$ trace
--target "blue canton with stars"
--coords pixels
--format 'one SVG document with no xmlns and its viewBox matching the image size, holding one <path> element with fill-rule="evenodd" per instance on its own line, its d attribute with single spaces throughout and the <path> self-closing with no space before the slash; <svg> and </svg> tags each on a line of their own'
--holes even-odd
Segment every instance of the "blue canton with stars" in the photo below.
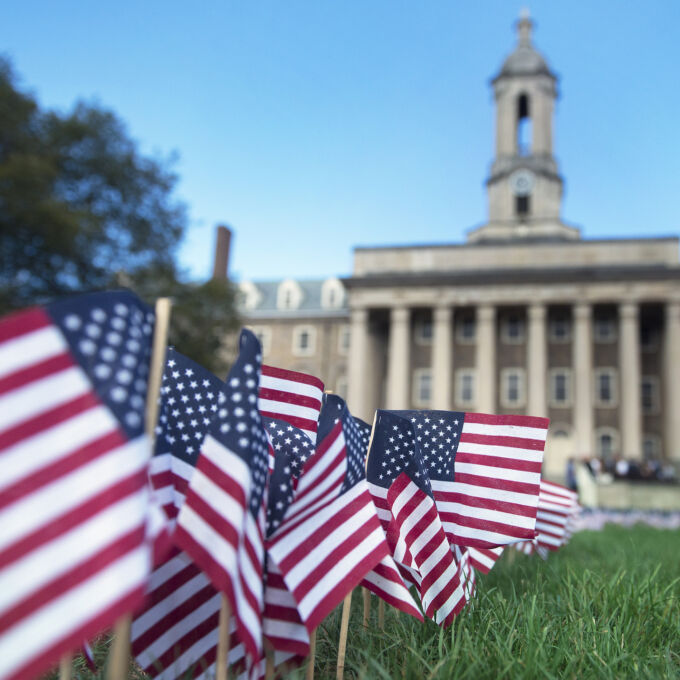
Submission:
<svg viewBox="0 0 680 680">
<path fill-rule="evenodd" d="M 345 477 L 340 493 L 346 492 L 361 480 L 365 478 L 365 462 L 367 441 L 364 445 L 365 433 L 359 425 L 364 421 L 359 421 L 352 416 L 343 399 L 333 394 L 325 394 L 322 408 L 319 419 L 317 446 L 329 435 L 333 428 L 338 422 L 342 421 L 342 428 L 345 441 L 347 466 Z"/>
<path fill-rule="evenodd" d="M 143 434 L 149 366 L 155 317 L 153 311 L 131 292 L 116 291 L 83 295 L 52 303 L 46 307 L 46 311 L 61 331 L 69 344 L 71 355 L 88 376 L 98 396 L 114 414 L 128 438 L 133 439 Z"/>
<path fill-rule="evenodd" d="M 159 421 L 156 431 L 155 455 L 168 453 L 192 465 L 196 464 L 202 443 L 211 421 L 219 409 L 218 405 L 226 400 L 224 393 L 225 384 L 209 371 L 172 348 L 168 348 L 162 381 L 160 398 Z"/>
<path fill-rule="evenodd" d="M 301 430 L 281 420 L 263 417 L 263 422 L 271 440 L 275 458 L 274 469 L 270 478 L 267 514 L 267 536 L 271 535 L 280 525 L 287 510 L 293 498 L 298 479 L 306 461 L 314 451 L 314 446 L 308 436 Z"/>
<path fill-rule="evenodd" d="M 250 470 L 252 484 L 250 495 L 250 511 L 257 518 L 262 502 L 268 473 L 268 442 L 257 404 L 262 355 L 260 343 L 251 331 L 243 329 L 239 341 L 239 354 L 226 379 L 223 398 L 219 400 L 217 414 L 210 424 L 209 432 L 219 443 L 246 462 Z"/>
<path fill-rule="evenodd" d="M 416 484 L 425 492 L 432 496 L 430 480 L 453 482 L 454 478 L 455 457 L 464 420 L 464 414 L 459 412 L 402 410 L 398 411 L 378 411 L 373 441 L 369 454 L 367 476 L 371 483 L 388 488 L 401 472 L 406 471 Z"/>
</svg>

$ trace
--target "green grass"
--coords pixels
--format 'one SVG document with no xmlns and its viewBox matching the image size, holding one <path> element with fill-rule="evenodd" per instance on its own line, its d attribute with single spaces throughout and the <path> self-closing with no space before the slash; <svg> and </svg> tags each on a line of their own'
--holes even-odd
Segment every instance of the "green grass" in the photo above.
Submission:
<svg viewBox="0 0 680 680">
<path fill-rule="evenodd" d="M 544 562 L 536 556 L 515 555 L 512 561 L 505 555 L 488 575 L 479 578 L 476 598 L 445 632 L 429 621 L 423 624 L 387 608 L 384 633 L 377 629 L 377 601 L 373 597 L 371 627 L 367 630 L 362 627 L 362 597 L 354 595 L 346 664 L 346 677 L 361 678 L 465 679 L 500 678 L 680 678 L 680 533 L 640 527 L 629 529 L 611 526 L 600 532 L 585 532 L 575 535 L 569 544 Z M 334 678 L 340 617 L 337 610 L 318 630 L 316 678 Z"/>
<path fill-rule="evenodd" d="M 377 599 L 372 597 L 371 625 L 366 630 L 362 625 L 363 600 L 359 591 L 354 594 L 344 677 L 360 679 L 399 679 L 570 678 L 680 678 L 680 531 L 662 531 L 639 526 L 631 529 L 611 526 L 600 532 L 585 532 L 575 535 L 566 547 L 550 555 L 547 561 L 515 553 L 511 561 L 506 553 L 489 575 L 479 577 L 476 597 L 446 631 L 431 622 L 420 623 L 387 607 L 384 632 L 377 629 Z M 317 629 L 316 679 L 335 678 L 341 607 Z M 103 668 L 108 641 L 104 639 L 96 646 L 97 662 Z M 76 659 L 74 676 L 87 680 L 94 676 Z M 304 678 L 304 668 L 287 675 L 290 680 Z M 130 675 L 140 679 L 145 676 L 139 671 Z"/>
</svg>

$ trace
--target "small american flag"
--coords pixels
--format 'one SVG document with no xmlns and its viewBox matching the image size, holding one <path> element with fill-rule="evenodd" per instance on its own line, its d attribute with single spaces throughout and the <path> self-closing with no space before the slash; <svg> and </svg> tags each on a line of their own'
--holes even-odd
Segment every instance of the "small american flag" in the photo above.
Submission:
<svg viewBox="0 0 680 680">
<path fill-rule="evenodd" d="M 259 662 L 262 652 L 263 566 L 264 561 L 265 491 L 268 475 L 268 443 L 257 406 L 261 353 L 260 344 L 252 332 L 245 330 L 241 334 L 239 355 L 228 375 L 222 401 L 207 433 L 177 521 L 175 540 L 209 576 L 213 585 L 227 596 L 237 622 L 238 635 L 245 648 L 250 667 Z"/>
<path fill-rule="evenodd" d="M 538 548 L 546 548 L 553 551 L 559 549 L 567 540 L 567 526 L 578 505 L 576 493 L 558 484 L 541 479 L 536 525 L 537 532 L 536 543 Z"/>
<path fill-rule="evenodd" d="M 452 543 L 480 548 L 491 548 L 534 537 L 541 468 L 549 421 L 545 418 L 438 411 L 397 411 L 411 419 L 430 479 L 436 504 L 446 532 Z"/>
<path fill-rule="evenodd" d="M 466 603 L 466 598 L 461 565 L 457 563 L 437 512 L 422 447 L 430 448 L 429 442 L 420 440 L 415 421 L 404 412 L 377 411 L 373 440 L 368 456 L 367 474 L 371 491 L 382 518 L 387 524 L 387 533 L 395 559 L 410 569 L 419 590 L 425 613 L 440 624 L 449 625 Z"/>
<path fill-rule="evenodd" d="M 294 595 L 301 618 L 310 632 L 329 614 L 375 565 L 388 554 L 388 548 L 366 484 L 363 462 L 362 435 L 343 400 L 334 395 L 326 395 L 319 423 L 319 436 L 315 453 L 306 463 L 297 486 L 295 499 L 288 509 L 284 522 L 268 542 L 269 553 L 279 567 L 288 588 Z"/>
<path fill-rule="evenodd" d="M 281 420 L 263 418 L 276 462 L 270 479 L 267 514 L 267 537 L 271 536 L 281 525 L 287 510 L 293 499 L 299 477 L 306 462 L 314 451 L 314 446 L 308 436 L 301 430 Z M 276 651 L 293 653 L 299 662 L 309 654 L 310 639 L 308 632 L 299 615 L 296 601 L 287 587 L 280 571 L 272 557 L 268 554 L 265 593 L 265 605 L 263 623 L 264 633 Z"/>
<path fill-rule="evenodd" d="M 208 578 L 185 552 L 175 549 L 154 571 L 150 577 L 145 608 L 136 617 L 132 625 L 132 652 L 140 666 L 153 678 L 168 680 L 199 675 L 214 664 L 216 656 L 220 597 Z M 220 402 L 224 403 L 224 382 L 190 359 L 170 347 L 167 351 L 161 388 L 159 421 L 156 431 L 155 451 L 150 463 L 150 480 L 168 518 L 171 531 L 184 499 L 203 440 Z"/>
<path fill-rule="evenodd" d="M 315 377 L 304 373 L 263 365 L 260 383 L 258 408 L 263 416 L 283 420 L 301 430 L 309 437 L 313 444 L 316 443 L 319 415 L 321 408 L 324 386 L 323 382 Z"/>
<path fill-rule="evenodd" d="M 80 296 L 11 316 L 0 322 L 0 610 L 0 678 L 35 677 L 65 653 L 79 647 L 140 603 L 151 564 L 151 547 L 144 537 L 148 500 L 147 467 L 151 449 L 143 427 L 154 315 L 136 296 L 124 291 Z"/>
</svg>

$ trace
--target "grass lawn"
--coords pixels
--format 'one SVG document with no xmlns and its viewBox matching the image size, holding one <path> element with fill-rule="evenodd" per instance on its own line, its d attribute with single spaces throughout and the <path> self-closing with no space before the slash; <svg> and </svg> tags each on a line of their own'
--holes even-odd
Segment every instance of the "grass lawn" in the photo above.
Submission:
<svg viewBox="0 0 680 680">
<path fill-rule="evenodd" d="M 430 621 L 422 624 L 387 607 L 384 632 L 377 629 L 377 599 L 372 597 L 372 627 L 367 630 L 362 627 L 363 601 L 359 590 L 354 593 L 345 670 L 345 678 L 378 679 L 528 678 L 680 678 L 680 531 L 658 530 L 640 526 L 630 529 L 610 525 L 602 532 L 579 532 L 561 551 L 551 554 L 545 563 L 535 555 L 529 557 L 516 553 L 511 562 L 505 554 L 489 575 L 479 577 L 477 595 L 449 629 L 443 631 Z M 315 679 L 335 678 L 340 616 L 340 607 L 318 628 Z M 108 641 L 102 640 L 95 649 L 99 668 L 104 667 Z M 74 677 L 92 680 L 81 659 L 75 660 Z M 304 678 L 304 668 L 288 675 L 289 680 Z M 138 671 L 130 675 L 141 680 L 146 676 Z"/>
<path fill-rule="evenodd" d="M 470 678 L 680 678 L 680 532 L 656 530 L 640 526 L 628 529 L 609 525 L 603 532 L 579 532 L 561 551 L 551 554 L 546 562 L 535 556 L 515 555 L 511 563 L 506 553 L 489 575 L 479 577 L 477 595 L 446 632 L 429 621 L 425 625 L 387 608 L 384 633 L 374 628 L 367 631 L 362 628 L 362 598 L 355 591 L 346 662 L 346 678 Z M 338 610 L 318 630 L 316 678 L 334 678 L 340 615 Z M 372 625 L 377 627 L 377 600 L 372 598 Z"/>
</svg>

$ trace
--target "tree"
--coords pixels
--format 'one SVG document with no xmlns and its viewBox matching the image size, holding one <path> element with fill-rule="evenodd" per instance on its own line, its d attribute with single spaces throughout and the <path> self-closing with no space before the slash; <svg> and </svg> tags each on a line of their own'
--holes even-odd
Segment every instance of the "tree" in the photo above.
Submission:
<svg viewBox="0 0 680 680">
<path fill-rule="evenodd" d="M 18 89 L 14 73 L 7 62 L 0 60 L 0 313 L 82 291 L 106 289 L 124 282 L 149 300 L 159 294 L 175 296 L 177 300 L 171 331 L 180 350 L 212 369 L 223 370 L 225 362 L 217 357 L 220 344 L 215 336 L 236 325 L 233 289 L 226 283 L 197 285 L 185 282 L 176 265 L 176 253 L 187 223 L 186 208 L 173 194 L 177 179 L 170 160 L 142 156 L 117 115 L 100 107 L 80 102 L 67 115 L 41 109 L 34 97 Z"/>
</svg>

